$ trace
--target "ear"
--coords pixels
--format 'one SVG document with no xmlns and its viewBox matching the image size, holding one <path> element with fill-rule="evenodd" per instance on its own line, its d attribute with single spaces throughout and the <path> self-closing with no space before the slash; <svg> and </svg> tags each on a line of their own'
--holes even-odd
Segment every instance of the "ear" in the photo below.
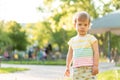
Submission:
<svg viewBox="0 0 120 80">
<path fill-rule="evenodd" d="M 89 27 L 90 30 L 92 25 L 92 24 L 90 22 Z"/>
</svg>

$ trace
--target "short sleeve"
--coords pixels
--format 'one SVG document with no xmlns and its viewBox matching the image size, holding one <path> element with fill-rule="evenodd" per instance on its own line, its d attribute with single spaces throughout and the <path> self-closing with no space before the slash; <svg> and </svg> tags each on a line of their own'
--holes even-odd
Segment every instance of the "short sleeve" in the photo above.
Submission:
<svg viewBox="0 0 120 80">
<path fill-rule="evenodd" d="M 91 35 L 90 38 L 90 43 L 92 44 L 97 41 L 97 38 L 95 36 Z"/>
<path fill-rule="evenodd" d="M 71 38 L 68 42 L 68 45 L 71 46 L 72 46 L 72 40 Z"/>
</svg>

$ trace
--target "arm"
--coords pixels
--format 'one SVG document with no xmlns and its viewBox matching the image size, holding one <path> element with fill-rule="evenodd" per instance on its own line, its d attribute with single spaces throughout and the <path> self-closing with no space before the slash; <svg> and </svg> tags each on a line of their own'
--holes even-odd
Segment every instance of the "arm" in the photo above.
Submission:
<svg viewBox="0 0 120 80">
<path fill-rule="evenodd" d="M 72 60 L 73 55 L 73 51 L 72 47 L 69 46 L 68 52 L 66 60 L 66 65 L 65 76 L 70 76 L 70 68 Z"/>
<path fill-rule="evenodd" d="M 73 55 L 73 51 L 71 47 L 69 47 L 67 56 L 66 61 L 66 68 L 69 69 L 71 65 Z"/>
<path fill-rule="evenodd" d="M 96 41 L 92 44 L 93 52 L 94 52 L 93 59 L 93 75 L 96 75 L 98 72 L 99 59 L 99 52 L 98 41 Z"/>
</svg>

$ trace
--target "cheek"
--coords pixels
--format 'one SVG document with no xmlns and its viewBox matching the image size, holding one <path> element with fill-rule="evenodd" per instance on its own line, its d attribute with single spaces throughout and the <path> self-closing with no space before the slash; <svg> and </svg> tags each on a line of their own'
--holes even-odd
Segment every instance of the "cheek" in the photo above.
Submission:
<svg viewBox="0 0 120 80">
<path fill-rule="evenodd" d="M 89 28 L 87 28 L 86 31 L 89 31 Z"/>
<path fill-rule="evenodd" d="M 80 28 L 76 25 L 75 27 L 77 31 L 79 29 Z"/>
</svg>

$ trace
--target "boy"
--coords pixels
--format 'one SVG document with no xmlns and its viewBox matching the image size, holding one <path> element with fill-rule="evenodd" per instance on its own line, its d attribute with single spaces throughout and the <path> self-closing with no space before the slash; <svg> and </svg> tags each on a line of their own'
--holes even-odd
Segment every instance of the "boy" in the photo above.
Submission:
<svg viewBox="0 0 120 80">
<path fill-rule="evenodd" d="M 66 65 L 65 76 L 70 76 L 70 67 L 72 60 L 73 62 L 73 80 L 95 80 L 95 76 L 98 72 L 99 55 L 98 45 L 98 41 L 97 40 L 93 35 L 87 34 L 88 31 L 90 27 L 90 17 L 88 13 L 84 11 L 76 13 L 74 20 L 74 25 L 76 29 L 77 33 L 77 35 L 76 36 L 71 38 L 68 43 L 69 45 L 68 53 L 67 56 L 66 61 Z"/>
</svg>

